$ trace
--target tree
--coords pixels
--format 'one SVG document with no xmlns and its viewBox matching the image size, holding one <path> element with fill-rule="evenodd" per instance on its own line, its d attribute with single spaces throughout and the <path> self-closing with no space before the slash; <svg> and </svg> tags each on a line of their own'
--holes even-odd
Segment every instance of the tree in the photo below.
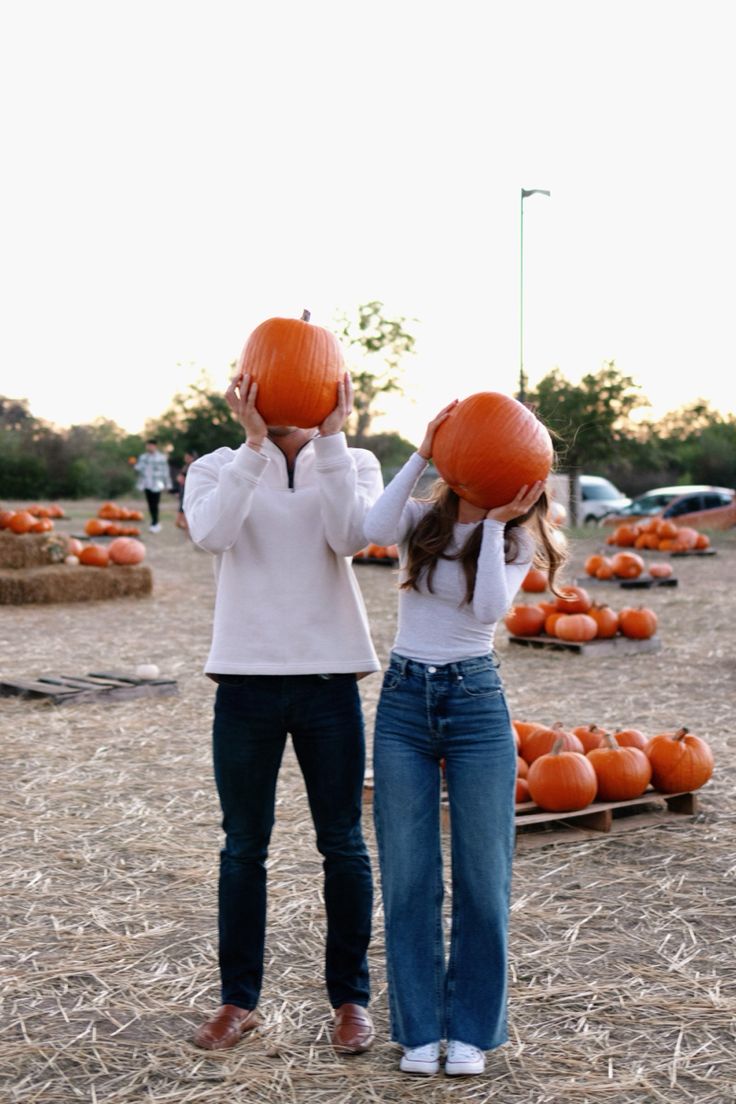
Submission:
<svg viewBox="0 0 736 1104">
<path fill-rule="evenodd" d="M 175 462 L 183 460 L 184 453 L 192 450 L 201 456 L 223 446 L 236 448 L 244 442 L 243 429 L 228 406 L 222 391 L 217 391 L 205 373 L 201 373 L 199 379 L 188 387 L 186 391 L 175 395 L 169 407 L 159 418 L 146 423 L 146 435 L 158 437 L 159 442 L 172 445 L 172 458 Z"/>
<path fill-rule="evenodd" d="M 585 375 L 577 386 L 569 382 L 557 368 L 544 377 L 529 397 L 529 402 L 552 433 L 561 467 L 568 472 L 570 480 L 571 521 L 575 525 L 578 515 L 579 490 L 577 477 L 582 468 L 609 462 L 614 455 L 625 453 L 630 444 L 634 430 L 629 418 L 632 411 L 649 403 L 637 395 L 638 387 L 632 378 L 621 374 L 610 360 L 598 373 Z"/>
<path fill-rule="evenodd" d="M 415 337 L 404 327 L 408 320 L 404 317 L 388 318 L 383 315 L 384 303 L 376 300 L 358 306 L 355 317 L 342 314 L 337 319 L 338 335 L 347 349 L 362 353 L 362 363 L 350 369 L 354 388 L 354 416 L 350 426 L 353 443 L 362 445 L 369 434 L 372 420 L 382 412 L 375 405 L 379 395 L 402 390 L 399 380 L 402 357 L 414 351 Z"/>
</svg>

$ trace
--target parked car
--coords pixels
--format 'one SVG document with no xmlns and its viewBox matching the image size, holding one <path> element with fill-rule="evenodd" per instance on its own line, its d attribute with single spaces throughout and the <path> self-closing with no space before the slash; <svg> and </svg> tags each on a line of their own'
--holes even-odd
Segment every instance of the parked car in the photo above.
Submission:
<svg viewBox="0 0 736 1104">
<path fill-rule="evenodd" d="M 606 515 L 601 521 L 602 526 L 614 526 L 623 522 L 648 519 L 657 516 L 674 520 L 678 525 L 718 529 L 728 529 L 736 524 L 736 489 L 705 485 L 685 485 L 656 488 L 632 500 L 626 507 Z"/>
<path fill-rule="evenodd" d="M 579 478 L 580 490 L 580 521 L 584 524 L 594 523 L 612 511 L 620 511 L 628 506 L 631 500 L 607 479 L 598 476 L 581 474 Z"/>
</svg>

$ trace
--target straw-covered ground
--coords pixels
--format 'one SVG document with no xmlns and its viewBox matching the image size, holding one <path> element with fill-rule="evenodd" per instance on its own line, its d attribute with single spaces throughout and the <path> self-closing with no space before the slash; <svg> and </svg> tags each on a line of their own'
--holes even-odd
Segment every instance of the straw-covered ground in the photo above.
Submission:
<svg viewBox="0 0 736 1104">
<path fill-rule="evenodd" d="M 213 587 L 210 558 L 172 526 L 174 502 L 166 502 L 163 533 L 145 536 L 154 577 L 153 595 L 109 601 L 3 607 L 0 613 L 1 674 L 8 677 L 130 668 L 149 661 L 179 682 L 177 696 L 56 707 L 8 698 L 0 700 L 3 925 L 0 945 L 4 997 L 0 1037 L 0 1094 L 3 1104 L 250 1102 L 502 1101 L 506 1104 L 563 1104 L 694 1101 L 722 1104 L 736 1099 L 736 1009 L 734 793 L 736 626 L 733 592 L 736 532 L 715 535 L 716 556 L 674 560 L 680 586 L 640 592 L 605 589 L 614 606 L 646 601 L 660 616 L 660 653 L 600 658 L 513 647 L 501 627 L 496 637 L 512 713 L 520 719 L 639 727 L 650 733 L 686 725 L 713 743 L 717 768 L 696 816 L 650 812 L 625 831 L 594 835 L 564 829 L 535 847 L 520 833 L 515 870 L 511 947 L 510 1042 L 490 1057 L 484 1077 L 412 1079 L 397 1073 L 398 1049 L 389 1041 L 380 896 L 377 892 L 371 959 L 378 1041 L 370 1053 L 345 1060 L 328 1043 L 328 1009 L 322 983 L 323 925 L 320 864 L 298 768 L 289 751 L 282 771 L 270 861 L 269 937 L 262 1031 L 229 1053 L 205 1055 L 187 1041 L 193 1027 L 219 1003 L 215 951 L 215 884 L 221 833 L 208 744 L 214 686 L 201 673 L 209 639 Z M 394 631 L 396 596 L 392 569 L 357 567 L 380 655 L 386 658 Z M 573 540 L 569 582 L 599 541 L 591 535 Z M 362 681 L 369 742 L 379 678 Z M 61 527 L 73 533 L 93 505 L 77 502 Z M 373 829 L 369 811 L 364 828 L 375 860 Z"/>
</svg>

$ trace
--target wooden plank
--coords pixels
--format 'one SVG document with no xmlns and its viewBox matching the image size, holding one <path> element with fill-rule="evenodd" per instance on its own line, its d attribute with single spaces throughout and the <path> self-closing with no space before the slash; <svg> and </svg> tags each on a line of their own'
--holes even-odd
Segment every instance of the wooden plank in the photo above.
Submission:
<svg viewBox="0 0 736 1104">
<path fill-rule="evenodd" d="M 635 579 L 621 579 L 613 578 L 609 580 L 596 579 L 589 576 L 578 577 L 576 583 L 584 587 L 613 585 L 623 589 L 630 589 L 649 588 L 657 586 L 674 587 L 679 585 L 679 580 L 674 576 L 663 578 L 657 578 L 650 576 L 641 576 Z"/>
<path fill-rule="evenodd" d="M 706 556 L 712 556 L 717 554 L 717 550 L 712 548 L 707 548 L 705 549 L 695 549 L 679 551 L 670 551 L 669 554 L 671 557 Z"/>
<path fill-rule="evenodd" d="M 616 654 L 621 655 L 661 651 L 661 640 L 657 634 L 646 640 L 638 640 L 622 636 L 618 636 L 608 639 L 594 639 L 585 643 L 564 641 L 550 636 L 520 636 L 508 634 L 509 643 L 540 649 L 560 650 L 588 656 Z"/>
<path fill-rule="evenodd" d="M 54 690 L 50 689 L 48 684 L 40 680 L 5 679 L 0 682 L 0 696 L 15 696 L 32 698 L 41 697 L 77 697 L 80 692 L 76 689 L 59 685 Z"/>
</svg>

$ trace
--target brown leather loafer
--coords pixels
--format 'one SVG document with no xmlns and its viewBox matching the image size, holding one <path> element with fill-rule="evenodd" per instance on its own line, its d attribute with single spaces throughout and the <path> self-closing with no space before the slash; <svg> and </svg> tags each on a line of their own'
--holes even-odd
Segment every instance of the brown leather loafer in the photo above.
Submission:
<svg viewBox="0 0 736 1104">
<path fill-rule="evenodd" d="M 375 1034 L 372 1020 L 367 1010 L 362 1006 L 356 1004 L 346 1003 L 335 1010 L 331 1039 L 335 1049 L 343 1053 L 357 1054 L 368 1050 L 374 1040 Z"/>
<path fill-rule="evenodd" d="M 240 1042 L 244 1035 L 258 1026 L 262 1022 L 255 1010 L 248 1010 L 229 1004 L 222 1005 L 213 1017 L 196 1030 L 191 1040 L 197 1047 L 208 1050 L 228 1049 Z"/>
</svg>

